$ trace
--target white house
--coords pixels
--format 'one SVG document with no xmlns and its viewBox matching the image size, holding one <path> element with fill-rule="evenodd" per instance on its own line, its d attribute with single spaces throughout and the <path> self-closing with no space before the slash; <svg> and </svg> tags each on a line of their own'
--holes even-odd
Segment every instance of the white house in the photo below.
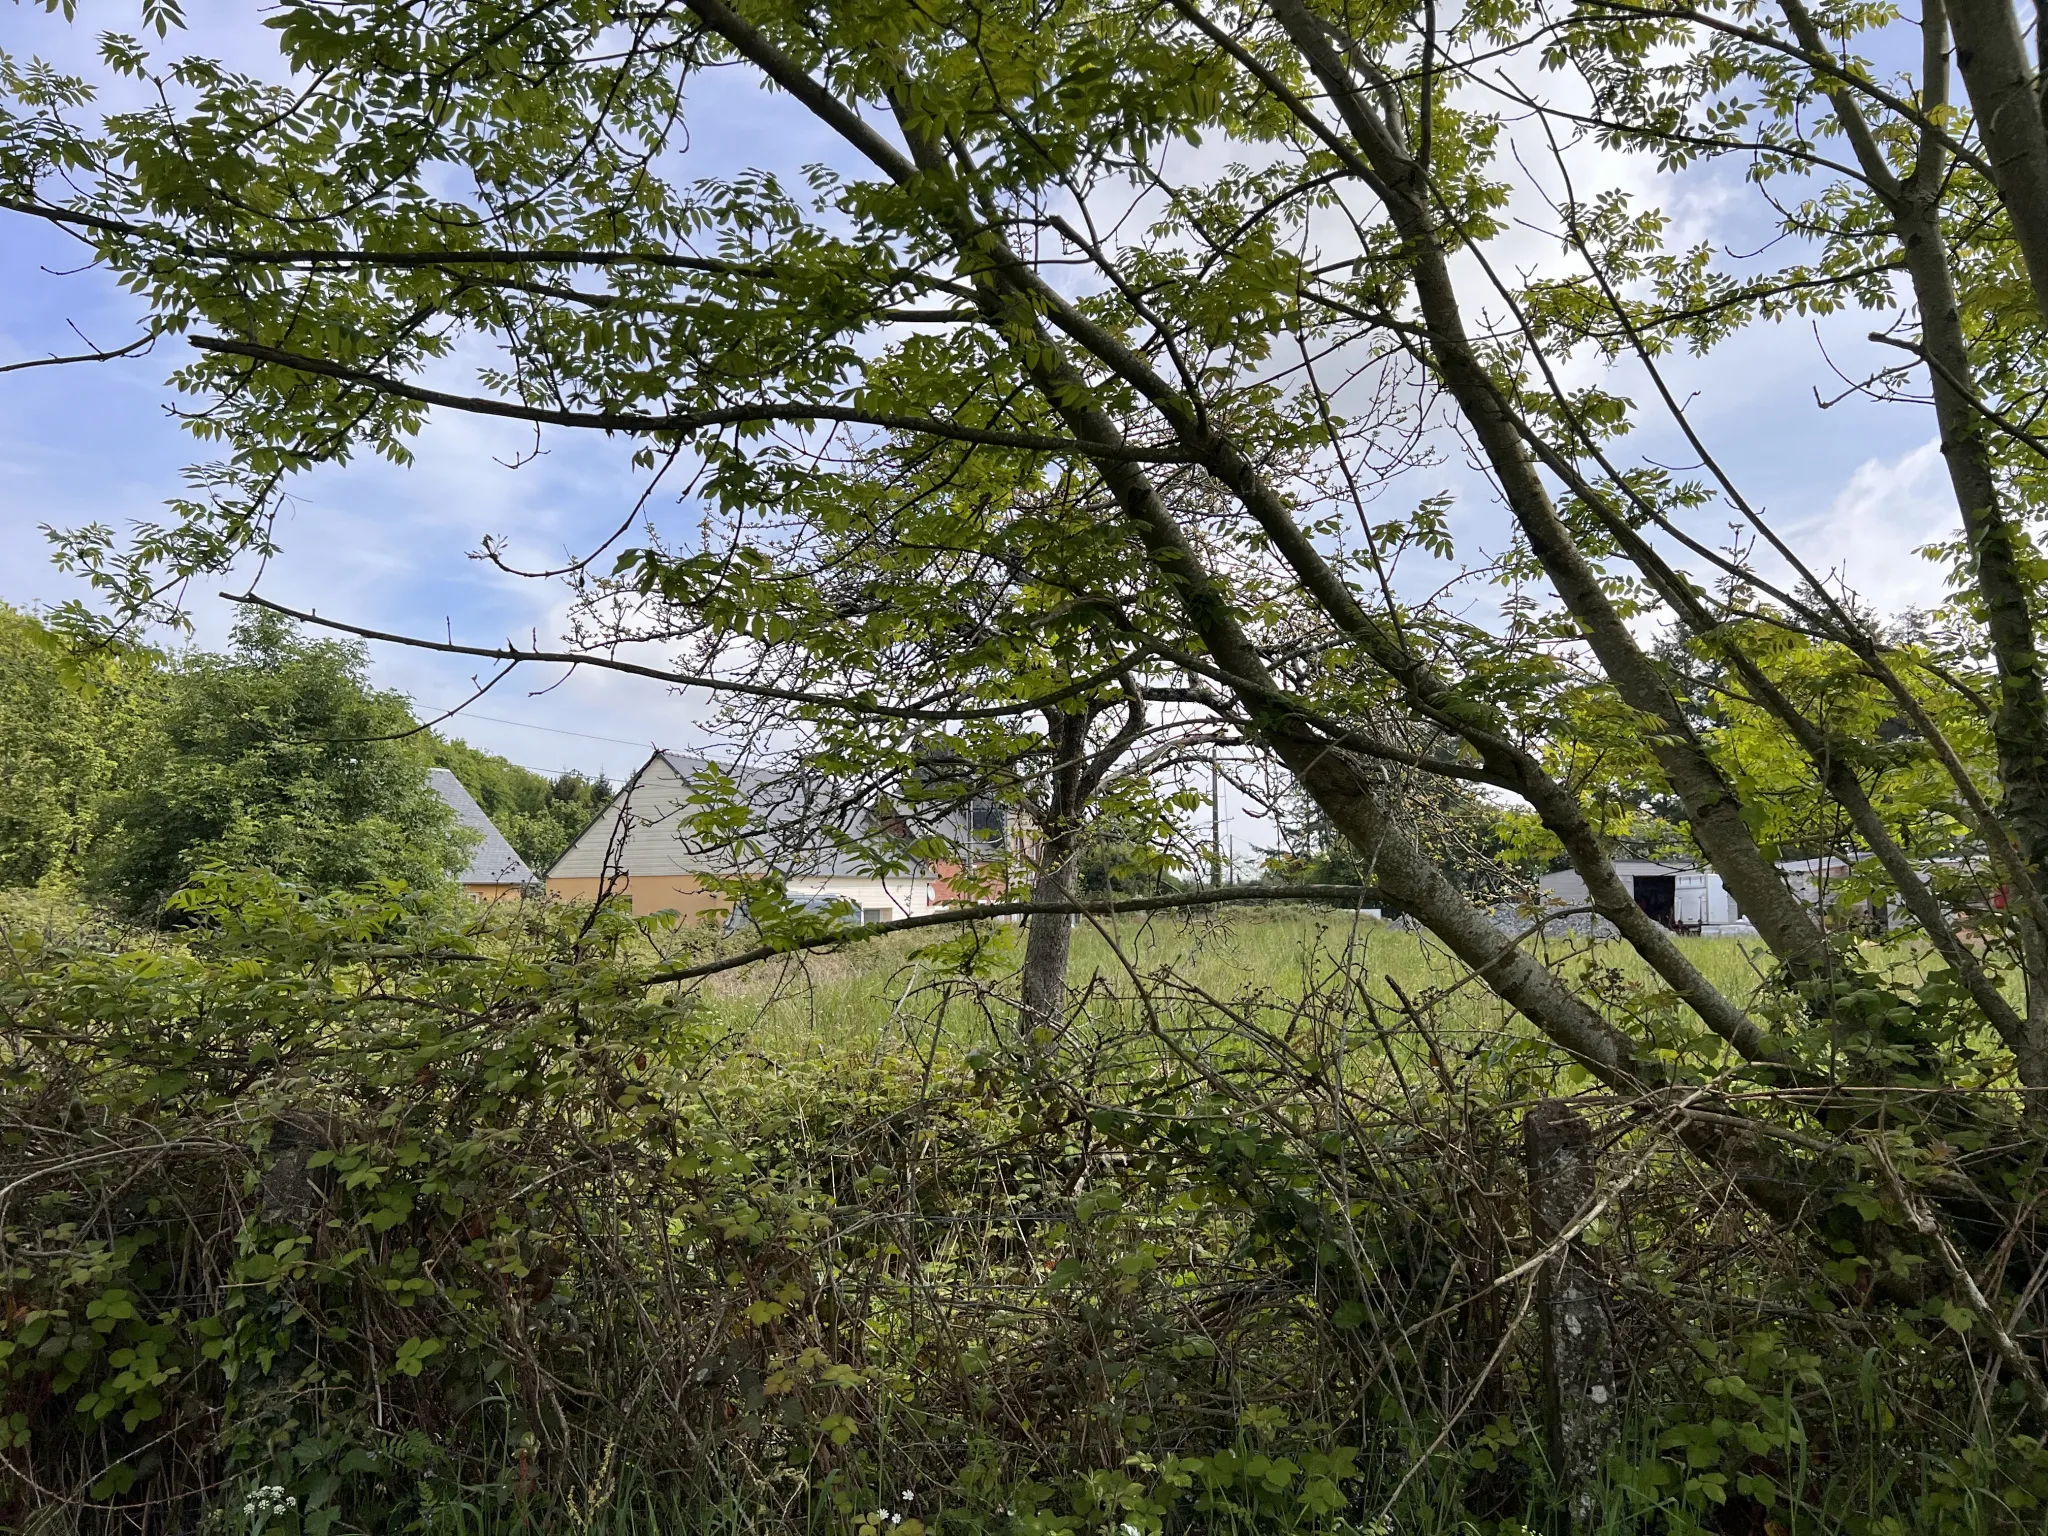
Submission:
<svg viewBox="0 0 2048 1536">
<path fill-rule="evenodd" d="M 952 897 L 949 878 L 959 874 L 961 863 L 904 861 L 902 870 L 877 873 L 823 830 L 834 825 L 857 835 L 879 831 L 870 815 L 825 803 L 831 786 L 798 776 L 734 775 L 749 824 L 708 833 L 697 827 L 709 761 L 657 750 L 547 872 L 547 891 L 564 898 L 594 900 L 605 894 L 625 896 L 636 915 L 672 909 L 688 918 L 731 907 L 731 897 L 704 887 L 703 876 L 778 876 L 792 899 L 841 899 L 859 912 L 862 923 L 882 922 L 931 911 Z M 958 816 L 963 845 L 979 834 L 1001 838 L 1001 826 L 984 815 L 974 822 Z"/>
</svg>

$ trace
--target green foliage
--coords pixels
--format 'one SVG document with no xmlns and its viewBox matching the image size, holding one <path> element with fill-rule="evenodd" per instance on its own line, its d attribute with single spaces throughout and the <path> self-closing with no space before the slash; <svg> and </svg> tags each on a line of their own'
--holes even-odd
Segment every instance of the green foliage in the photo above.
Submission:
<svg viewBox="0 0 2048 1536">
<path fill-rule="evenodd" d="M 154 658 L 136 651 L 103 654 L 96 662 L 81 662 L 35 618 L 0 603 L 0 886 L 64 885 L 76 878 L 94 828 L 97 804 L 126 732 L 133 727 L 124 710 L 136 674 L 146 675 Z"/>
<path fill-rule="evenodd" d="M 472 747 L 460 739 L 447 740 L 434 737 L 427 748 L 435 765 L 451 769 L 530 869 L 542 875 L 612 798 L 613 788 L 602 775 L 590 780 L 572 772 L 551 778 Z"/>
<path fill-rule="evenodd" d="M 1987 1345 L 2043 1265 L 2039 1130 L 2011 1090 L 2044 1091 L 2042 929 L 1974 911 L 1949 861 L 1993 848 L 2002 804 L 2045 858 L 2034 555 L 1986 536 L 1991 496 L 1963 490 L 1958 668 L 1928 649 L 1893 662 L 1816 593 L 1763 614 L 1742 571 L 1710 594 L 1660 565 L 1722 492 L 1621 454 L 1638 407 L 1605 380 L 1758 319 L 1900 304 L 1899 263 L 1942 269 L 1913 292 L 1933 371 L 1978 375 L 1943 449 L 1999 493 L 2014 529 L 2038 507 L 2039 324 L 2006 214 L 1954 105 L 1931 134 L 1865 64 L 1827 70 L 1767 11 L 1048 4 L 363 2 L 280 10 L 270 79 L 108 36 L 100 67 L 148 109 L 97 111 L 93 82 L 0 59 L 0 176 L 9 204 L 72 231 L 180 349 L 187 421 L 220 455 L 160 527 L 70 532 L 60 552 L 126 619 L 270 540 L 289 477 L 367 451 L 404 463 L 434 397 L 451 406 L 620 437 L 649 478 L 683 462 L 703 523 L 573 567 L 579 636 L 598 648 L 650 638 L 793 710 L 825 768 L 903 779 L 946 756 L 1022 801 L 1157 701 L 1281 758 L 1360 854 L 1469 962 L 1424 991 L 1395 986 L 1364 926 L 1229 995 L 1117 952 L 1072 1018 L 959 1055 L 908 1031 L 929 991 L 998 1018 L 1004 947 L 971 935 L 911 955 L 873 1053 L 834 1052 L 828 1015 L 780 1059 L 644 984 L 633 959 L 665 938 L 607 911 L 470 914 L 388 883 L 314 900 L 202 871 L 214 859 L 326 884 L 440 869 L 409 748 L 350 757 L 396 702 L 315 685 L 351 731 L 310 731 L 274 673 L 350 674 L 348 654 L 272 637 L 276 669 L 199 661 L 134 700 L 145 726 L 87 871 L 140 910 L 200 870 L 179 936 L 136 945 L 15 937 L 6 1111 L 32 1176 L 9 1183 L 6 1424 L 51 1485 L 129 1520 L 244 1515 L 323 1529 L 582 1527 L 643 1492 L 685 1528 L 806 1524 L 853 1531 L 1321 1530 L 1376 1520 L 1515 1531 L 1550 1514 L 1526 1314 L 1537 1256 L 1518 1200 L 1517 1109 L 1599 1077 L 1610 1201 L 1580 1239 L 1608 1280 L 1630 1415 L 1604 1491 L 1611 1526 L 1979 1531 L 2039 1520 L 2039 1337 Z M 1918 904 L 1946 966 L 1777 913 L 1770 984 L 1714 997 L 1650 934 L 1659 981 L 1589 945 L 1517 952 L 1435 870 L 1546 856 L 1524 821 L 1474 835 L 1465 803 L 1408 775 L 1491 784 L 1586 844 L 1667 830 L 1674 791 L 1726 873 L 1775 890 L 1755 846 L 1906 844 L 1970 925 Z M 1501 250 L 1528 122 L 1659 173 L 1710 160 L 1770 182 L 1754 256 L 1673 247 L 1666 213 L 1545 181 L 1557 262 Z M 839 162 L 686 181 L 693 110 L 740 62 Z M 1443 410 L 1505 494 L 1517 528 L 1482 560 L 1449 498 L 1393 499 Z M 1151 857 L 1191 805 L 1139 783 L 1107 832 Z M 1886 6 L 1823 6 L 1823 41 L 1889 40 Z M 1489 983 L 1516 1004 L 1455 1030 L 1452 999 Z M 1662 606 L 1693 638 L 1658 658 L 1633 639 Z M 2021 959 L 2036 983 L 2027 1018 L 2004 1018 Z M 55 812 L 34 810 L 24 837 L 68 847 Z M 476 359 L 476 398 L 442 387 L 454 358 Z M 1565 69 L 1564 108 L 1525 97 Z M 1160 871 L 1114 856 L 1101 884 Z M 1926 712 L 1954 739 L 1898 734 Z"/>
<path fill-rule="evenodd" d="M 770 1054 L 730 1025 L 745 1007 L 644 984 L 654 920 L 540 904 L 490 909 L 388 886 L 310 898 L 265 876 L 209 877 L 179 899 L 181 928 L 125 937 L 9 917 L 0 928 L 0 1140 L 17 1179 L 1 1217 L 0 1523 L 48 1521 L 70 1493 L 84 1529 L 139 1519 L 285 1532 L 752 1531 L 1092 1536 L 1116 1532 L 1360 1533 L 1387 1510 L 1397 1531 L 1516 1534 L 1547 1522 L 1536 1364 L 1522 1265 L 1517 1106 L 1552 1083 L 1540 1046 L 1429 957 L 1349 959 L 1385 931 L 1366 925 L 1336 947 L 1292 927 L 1298 976 L 1275 988 L 1273 957 L 1226 926 L 1198 924 L 1155 951 L 1127 932 L 1115 951 L 1140 969 L 1120 994 L 1099 971 L 1056 1056 L 1014 1050 L 998 979 L 889 959 L 864 980 L 889 1000 L 889 1032 L 839 1051 L 815 1034 Z M 2014 1437 L 2014 1386 L 1981 1391 L 1982 1336 L 1937 1292 L 1909 1309 L 1870 1309 L 1783 1232 L 1699 1191 L 1696 1172 L 1617 1112 L 1613 1169 L 1639 1166 L 1585 1241 L 1609 1282 L 1628 1412 L 1606 1474 L 1604 1530 L 1988 1533 L 2036 1517 L 2048 1478 L 2038 1441 Z M 1407 976 L 1405 1025 L 1372 970 L 1392 963 Z M 1640 1008 L 1657 1006 L 1648 978 L 1614 984 Z M 33 1444 L 34 1487 L 10 1470 Z"/>
<path fill-rule="evenodd" d="M 263 867 L 289 879 L 337 887 L 385 877 L 430 884 L 456 865 L 465 833 L 454 825 L 424 776 L 429 765 L 449 766 L 532 868 L 544 870 L 611 797 L 610 784 L 571 773 L 549 779 L 465 744 L 418 732 L 407 701 L 369 685 L 360 647 L 305 639 L 273 615 L 252 619 L 237 629 L 231 653 L 161 653 L 136 647 L 78 649 L 35 618 L 0 605 L 0 887 L 48 886 L 85 892 L 125 914 L 146 915 L 203 866 Z"/>
<path fill-rule="evenodd" d="M 258 868 L 317 886 L 344 887 L 382 878 L 429 885 L 460 865 L 463 837 L 447 805 L 432 791 L 405 700 L 369 688 L 361 646 L 303 639 L 273 614 L 256 614 L 238 623 L 231 654 L 190 653 L 156 675 L 134 698 L 131 738 L 121 741 L 112 786 L 98 809 L 99 827 L 85 873 L 89 889 L 126 913 L 149 915 L 204 868 Z"/>
</svg>

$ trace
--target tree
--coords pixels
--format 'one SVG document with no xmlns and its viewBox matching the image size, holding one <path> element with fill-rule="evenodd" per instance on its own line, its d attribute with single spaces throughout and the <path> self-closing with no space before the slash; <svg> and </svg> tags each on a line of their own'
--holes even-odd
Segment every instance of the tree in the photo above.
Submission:
<svg viewBox="0 0 2048 1536">
<path fill-rule="evenodd" d="M 189 653 L 155 678 L 138 705 L 134 739 L 123 742 L 116 776 L 96 814 L 99 825 L 86 864 L 88 887 L 109 903 L 137 915 L 150 915 L 204 868 L 261 869 L 318 890 L 388 878 L 423 887 L 442 882 L 462 862 L 463 838 L 450 810 L 427 782 L 428 761 L 403 698 L 368 687 L 361 646 L 304 639 L 275 615 L 251 614 L 237 624 L 231 654 Z"/>
<path fill-rule="evenodd" d="M 1862 7 L 1684 8 L 1595 0 L 1561 16 L 1533 7 L 1359 9 L 1307 0 L 914 7 L 869 0 L 801 10 L 709 0 L 646 6 L 366 3 L 278 17 L 289 87 L 108 43 L 110 67 L 164 82 L 165 107 L 91 121 L 84 84 L 16 70 L 1 168 L 9 207 L 72 232 L 195 351 L 175 377 L 226 454 L 196 499 L 126 552 L 90 531 L 65 550 L 115 602 L 146 609 L 165 582 L 269 539 L 269 511 L 289 475 L 366 450 L 401 457 L 429 411 L 463 411 L 631 438 L 648 474 L 685 455 L 734 536 L 686 556 L 651 546 L 622 560 L 684 603 L 774 612 L 784 525 L 833 518 L 845 481 L 829 451 L 848 439 L 1021 488 L 1074 474 L 1091 490 L 1069 540 L 1017 549 L 1002 498 L 962 505 L 946 547 L 1023 570 L 1062 626 L 1085 620 L 1094 646 L 1191 677 L 1186 698 L 1283 766 L 1396 900 L 1582 1070 L 1618 1093 L 1705 1093 L 1684 1059 L 1501 935 L 1415 837 L 1403 787 L 1420 773 L 1519 797 L 1585 880 L 1593 903 L 1747 1078 L 1847 1092 L 1867 1125 L 1890 1087 L 1948 1084 L 1988 1029 L 2004 1087 L 2048 1091 L 2048 723 L 2029 528 L 2042 492 L 2041 319 L 2048 310 L 2048 134 L 2011 0 L 1927 6 L 1917 68 L 1893 78 L 1859 60 L 1886 20 Z M 1957 504 L 1958 616 L 1980 643 L 1981 677 L 1934 671 L 1886 644 L 1769 526 L 1666 375 L 1675 350 L 1711 351 L 1752 322 L 1857 309 L 1879 316 L 1888 363 L 1865 388 L 1930 395 Z M 1642 635 L 1652 616 L 1707 653 L 1797 756 L 1946 969 L 1938 997 L 1871 972 L 1776 869 L 1740 766 Z M 1574 723 L 1601 714 L 1636 747 L 1646 791 L 1666 800 L 1759 931 L 1797 1008 L 1774 1015 L 1731 999 L 1629 898 L 1572 765 Z M 1750 623 L 1795 627 L 1909 720 L 1950 815 L 2011 893 L 2006 931 L 1971 942 L 1872 798 L 1845 721 L 1806 706 Z M 1490 615 L 1402 586 L 1407 551 L 1459 556 L 1437 498 L 1374 521 L 1367 501 L 1446 418 L 1506 511 L 1511 548 L 1462 567 L 1511 593 Z M 1674 247 L 1659 208 L 1577 188 L 1599 151 L 1632 156 L 1648 176 L 1724 161 L 1750 177 L 1791 258 L 1776 267 Z M 678 180 L 694 88 L 734 65 L 840 151 L 797 192 L 772 173 Z M 1743 1107 L 1684 1100 L 1687 1144 L 1788 1220 L 1827 1206 L 1841 1162 L 1794 1169 L 1784 1140 L 1745 1134 Z M 1516 191 L 1547 201 L 1559 272 L 1518 279 L 1502 245 Z M 1980 769 L 1922 704 L 1931 681 L 1980 707 L 1994 751 Z M 1628 454 L 1626 432 L 1659 414 L 1702 464 L 1697 484 Z M 1697 530 L 1732 513 L 1800 576 L 1789 588 Z M 2008 1216 L 1996 1157 L 1955 1201 L 1984 1232 Z M 809 679 L 802 704 L 856 721 L 897 706 Z M 482 645 L 474 655 L 621 665 L 604 646 L 561 653 Z M 456 344 L 498 349 L 471 389 L 451 377 Z M 1033 676 L 994 708 L 1033 715 L 1059 691 Z M 669 675 L 668 680 L 745 691 L 744 667 Z M 1588 363 L 1623 370 L 1648 408 L 1578 371 Z M 1846 1240 L 1878 1255 L 1893 1238 L 1879 1220 Z M 1951 33 L 1971 111 L 1951 99 Z M 1417 752 L 1394 725 L 1443 742 Z"/>
<path fill-rule="evenodd" d="M 123 670 L 147 669 L 151 659 L 140 652 L 98 658 L 99 665 L 73 665 L 61 641 L 33 617 L 0 604 L 0 886 L 21 887 L 75 881 L 92 830 L 97 799 L 110 771 L 122 726 Z"/>
<path fill-rule="evenodd" d="M 586 582 L 578 615 L 585 644 L 610 646 L 655 638 L 679 649 L 694 672 L 717 673 L 746 690 L 729 692 L 718 719 L 733 758 L 832 785 L 804 803 L 872 873 L 893 872 L 911 848 L 941 867 L 972 861 L 949 880 L 956 890 L 995 894 L 1023 885 L 1040 906 L 1071 905 L 1084 862 L 1111 840 L 1148 850 L 1124 862 L 1161 868 L 1191 799 L 1176 781 L 1190 754 L 1218 736 L 1212 723 L 1183 709 L 1187 693 L 1043 579 L 1046 568 L 1080 569 L 1095 556 L 1104 511 L 1078 476 L 1040 476 L 1035 466 L 959 463 L 907 448 L 849 453 L 778 489 L 773 570 L 734 582 L 722 555 L 650 546 L 621 559 L 610 578 Z M 1052 1029 L 1064 1011 L 1072 919 L 1063 914 L 1028 919 L 1018 985 L 1024 1034 Z M 828 693 L 861 699 L 855 712 L 817 704 Z M 714 541 L 744 540 L 748 510 Z M 865 821 L 872 836 L 848 836 Z"/>
</svg>

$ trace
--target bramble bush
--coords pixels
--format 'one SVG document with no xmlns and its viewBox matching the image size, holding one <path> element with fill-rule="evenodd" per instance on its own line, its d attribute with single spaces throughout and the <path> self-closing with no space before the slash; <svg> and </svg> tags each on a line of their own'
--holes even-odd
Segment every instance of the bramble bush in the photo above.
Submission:
<svg viewBox="0 0 2048 1536">
<path fill-rule="evenodd" d="M 401 1532 L 781 1530 L 905 1536 L 953 1533 L 1516 1531 L 1549 1523 L 1519 1155 L 1519 1109 L 1565 1085 L 1525 1033 L 1460 1026 L 1441 995 L 1375 1003 L 1357 953 L 1320 948 L 1300 989 L 1220 999 L 1133 968 L 1127 989 L 1086 988 L 1061 1038 L 1013 1049 L 991 981 L 932 950 L 901 997 L 893 1043 L 766 1059 L 715 998 L 646 980 L 660 920 L 541 902 L 490 909 L 389 884 L 312 898 L 264 876 L 213 876 L 182 894 L 174 933 L 75 928 L 9 910 L 0 957 L 0 1240 L 0 1524 L 27 1531 Z M 1614 1531 L 1984 1531 L 2035 1528 L 2048 1475 L 2023 1392 L 1996 1370 L 1981 1324 L 1936 1284 L 1910 1302 L 1869 1283 L 1869 1267 L 1762 1220 L 1664 1139 L 1653 1106 L 1584 1099 L 1602 1127 L 1614 1200 L 1584 1236 L 1609 1285 L 1625 1409 L 1601 1504 Z"/>
</svg>

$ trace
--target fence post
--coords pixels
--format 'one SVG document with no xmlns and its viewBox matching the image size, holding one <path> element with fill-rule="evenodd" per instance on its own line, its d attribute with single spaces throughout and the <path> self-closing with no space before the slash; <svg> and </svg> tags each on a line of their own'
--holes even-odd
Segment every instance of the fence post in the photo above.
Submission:
<svg viewBox="0 0 2048 1536">
<path fill-rule="evenodd" d="M 1543 1399 L 1550 1462 L 1574 1529 L 1589 1529 L 1598 1516 L 1596 1483 L 1612 1437 L 1617 1408 L 1610 1327 L 1598 1276 L 1588 1251 L 1574 1238 L 1539 1270 L 1537 1301 L 1542 1337 Z M 1548 1100 L 1529 1109 L 1523 1121 L 1532 1230 L 1539 1250 L 1553 1245 L 1595 1198 L 1596 1174 L 1592 1128 L 1569 1103 Z"/>
<path fill-rule="evenodd" d="M 273 1123 L 269 1143 L 272 1161 L 262 1175 L 258 1187 L 259 1212 L 263 1220 L 302 1229 L 312 1221 L 321 1203 L 321 1192 L 310 1179 L 310 1159 L 313 1152 L 324 1149 L 327 1140 L 316 1128 L 282 1117 Z"/>
</svg>

